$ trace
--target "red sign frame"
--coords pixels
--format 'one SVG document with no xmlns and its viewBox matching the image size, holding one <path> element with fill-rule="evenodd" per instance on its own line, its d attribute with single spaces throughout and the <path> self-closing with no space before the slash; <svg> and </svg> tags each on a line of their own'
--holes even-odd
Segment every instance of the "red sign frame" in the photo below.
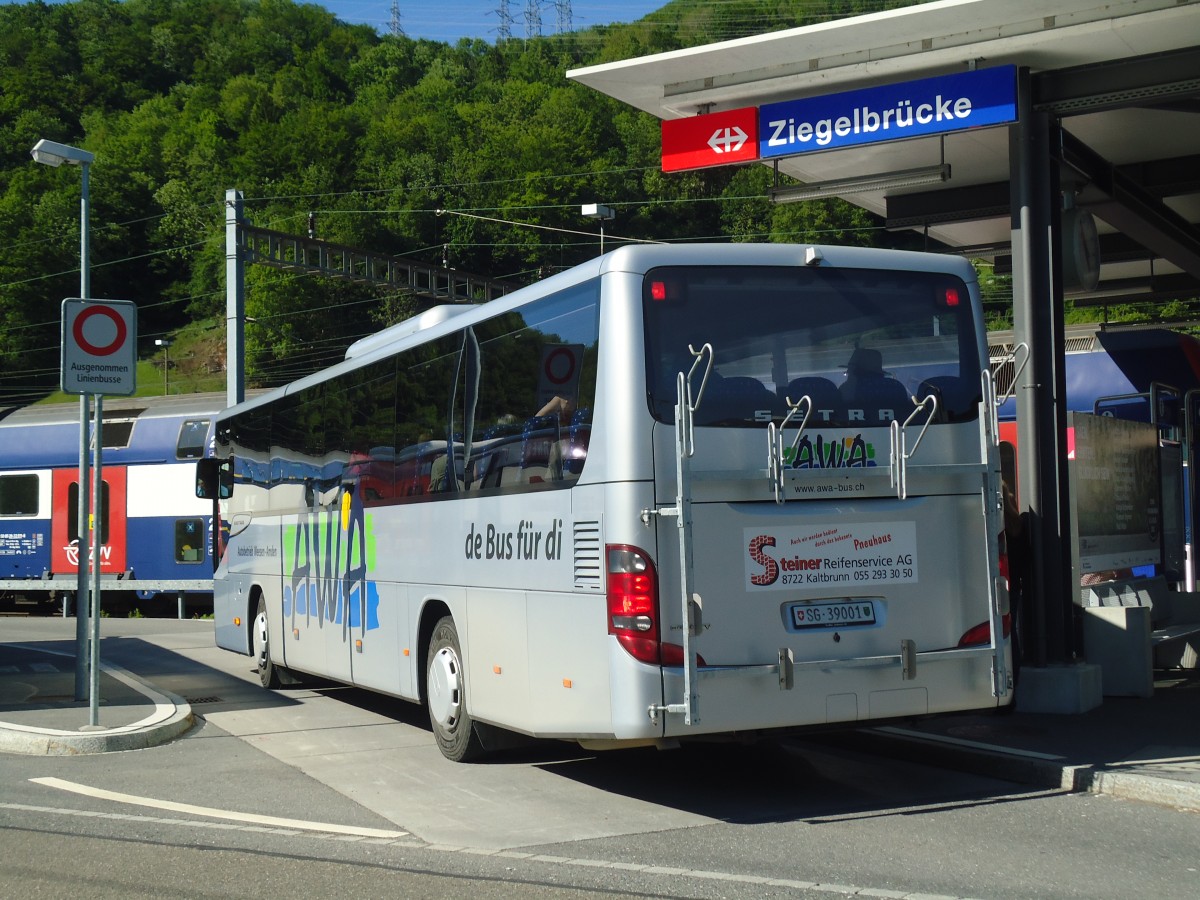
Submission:
<svg viewBox="0 0 1200 900">
<path fill-rule="evenodd" d="M 755 106 L 662 122 L 662 152 L 661 163 L 663 172 L 681 171 L 755 161 L 759 158 L 758 127 L 758 111 Z"/>
</svg>

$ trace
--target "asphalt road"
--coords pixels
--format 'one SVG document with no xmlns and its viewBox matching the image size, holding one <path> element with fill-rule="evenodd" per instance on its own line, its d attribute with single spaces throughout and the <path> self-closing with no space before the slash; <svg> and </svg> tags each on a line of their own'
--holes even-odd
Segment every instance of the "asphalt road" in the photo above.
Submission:
<svg viewBox="0 0 1200 900">
<path fill-rule="evenodd" d="M 1095 796 L 1048 792 L 807 741 L 590 754 L 557 742 L 521 748 L 480 766 L 453 765 L 439 756 L 420 708 L 351 689 L 331 687 L 264 693 L 247 660 L 215 649 L 206 622 L 116 621 L 105 622 L 104 657 L 189 700 L 203 723 L 182 740 L 149 750 L 72 758 L 0 756 L 0 882 L 20 896 L 325 896 L 337 890 L 364 896 L 490 896 L 818 897 L 854 893 L 865 896 L 1193 898 L 1200 876 L 1200 816 Z M 22 626 L 47 639 L 73 623 Z M 203 807 L 209 812 L 180 811 L 169 803 Z M 262 825 L 256 815 L 294 820 Z"/>
</svg>

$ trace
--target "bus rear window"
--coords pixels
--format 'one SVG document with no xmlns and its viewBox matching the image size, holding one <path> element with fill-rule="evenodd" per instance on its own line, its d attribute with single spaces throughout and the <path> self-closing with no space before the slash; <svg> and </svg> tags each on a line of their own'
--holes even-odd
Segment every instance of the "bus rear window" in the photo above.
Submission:
<svg viewBox="0 0 1200 900">
<path fill-rule="evenodd" d="M 968 289 L 959 277 L 943 273 L 862 269 L 712 266 L 658 268 L 646 273 L 643 294 L 649 400 L 652 412 L 660 422 L 673 422 L 677 374 L 691 367 L 690 345 L 698 350 L 707 342 L 714 348 L 714 367 L 694 420 L 700 426 L 745 426 L 782 420 L 789 400 L 811 397 L 814 412 L 809 426 L 857 427 L 886 426 L 894 419 L 904 420 L 914 407 L 913 397 L 937 396 L 940 422 L 976 419 L 981 369 Z"/>
</svg>

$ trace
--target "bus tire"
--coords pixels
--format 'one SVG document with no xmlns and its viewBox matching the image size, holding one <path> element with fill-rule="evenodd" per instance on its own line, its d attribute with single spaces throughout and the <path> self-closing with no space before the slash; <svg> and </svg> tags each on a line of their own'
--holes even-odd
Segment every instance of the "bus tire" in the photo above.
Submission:
<svg viewBox="0 0 1200 900">
<path fill-rule="evenodd" d="M 445 757 L 455 762 L 470 762 L 483 757 L 484 750 L 475 725 L 467 710 L 464 667 L 461 646 L 453 618 L 447 615 L 438 621 L 432 632 L 426 661 L 426 704 L 433 732 L 439 748 Z"/>
<path fill-rule="evenodd" d="M 262 687 L 274 690 L 282 685 L 281 669 L 274 664 L 270 657 L 268 639 L 269 630 L 266 603 L 264 597 L 260 596 L 252 631 L 253 652 L 255 656 L 257 669 Z"/>
</svg>

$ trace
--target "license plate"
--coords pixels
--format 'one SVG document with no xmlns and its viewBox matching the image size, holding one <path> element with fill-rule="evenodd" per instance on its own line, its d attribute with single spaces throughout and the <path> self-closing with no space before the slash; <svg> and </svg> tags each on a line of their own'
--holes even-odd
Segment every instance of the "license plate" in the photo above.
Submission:
<svg viewBox="0 0 1200 900">
<path fill-rule="evenodd" d="M 797 629 L 824 628 L 852 625 L 867 625 L 876 623 L 874 604 L 867 600 L 803 604 L 796 604 L 791 607 L 791 615 L 793 626 Z"/>
</svg>

